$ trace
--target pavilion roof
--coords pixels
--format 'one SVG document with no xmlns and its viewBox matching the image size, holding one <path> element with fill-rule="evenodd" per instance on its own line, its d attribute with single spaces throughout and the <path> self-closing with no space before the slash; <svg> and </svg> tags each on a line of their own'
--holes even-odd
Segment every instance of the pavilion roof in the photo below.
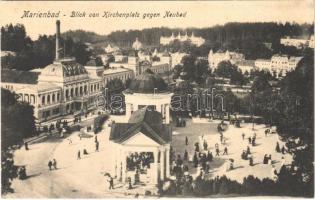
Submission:
<svg viewBox="0 0 315 200">
<path fill-rule="evenodd" d="M 149 111 L 146 106 L 145 108 L 135 111 L 132 115 L 127 123 L 113 123 L 110 135 L 110 139 L 116 143 L 122 143 L 127 140 L 131 138 L 140 132 L 159 144 L 165 144 L 170 143 L 172 138 L 171 135 L 171 131 L 170 126 L 162 123 L 162 117 L 160 113 L 156 111 Z"/>
</svg>

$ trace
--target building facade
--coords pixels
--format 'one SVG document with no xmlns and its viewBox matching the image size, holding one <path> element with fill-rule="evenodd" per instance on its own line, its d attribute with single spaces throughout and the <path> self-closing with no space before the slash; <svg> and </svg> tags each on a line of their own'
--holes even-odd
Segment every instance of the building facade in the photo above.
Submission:
<svg viewBox="0 0 315 200">
<path fill-rule="evenodd" d="M 180 31 L 177 36 L 174 36 L 174 32 L 170 37 L 160 37 L 160 44 L 164 45 L 168 45 L 177 40 L 181 42 L 190 42 L 192 44 L 197 46 L 198 47 L 204 44 L 205 43 L 205 39 L 201 37 L 196 37 L 192 31 L 192 33 L 191 37 L 190 35 L 189 37 L 186 31 L 185 35 L 181 35 Z"/>
<path fill-rule="evenodd" d="M 284 45 L 285 46 L 293 46 L 299 49 L 306 48 L 304 47 L 314 48 L 314 35 L 311 35 L 309 39 L 297 38 L 292 38 L 288 36 L 280 39 L 280 43 Z"/>
<path fill-rule="evenodd" d="M 221 51 L 214 53 L 212 49 L 209 52 L 208 56 L 208 60 L 209 66 L 211 69 L 215 69 L 217 68 L 219 63 L 223 61 L 229 61 L 233 64 L 235 64 L 237 62 L 244 61 L 245 59 L 244 55 L 240 53 L 234 52 L 229 52 L 228 50 L 225 52 L 221 52 Z"/>
</svg>

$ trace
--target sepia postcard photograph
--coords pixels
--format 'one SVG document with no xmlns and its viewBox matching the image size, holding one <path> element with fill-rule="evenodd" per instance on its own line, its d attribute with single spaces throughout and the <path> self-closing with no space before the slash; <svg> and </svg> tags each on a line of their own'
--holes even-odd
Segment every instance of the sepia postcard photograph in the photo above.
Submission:
<svg viewBox="0 0 315 200">
<path fill-rule="evenodd" d="M 1 56 L 1 199 L 48 199 L 155 198 L 314 198 L 314 0 L 270 0 L 178 1 L 0 1 Z"/>
</svg>

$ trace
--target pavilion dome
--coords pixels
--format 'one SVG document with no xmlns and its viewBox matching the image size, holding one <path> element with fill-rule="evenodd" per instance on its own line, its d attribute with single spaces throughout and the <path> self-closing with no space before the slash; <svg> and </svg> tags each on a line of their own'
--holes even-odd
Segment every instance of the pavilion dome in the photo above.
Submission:
<svg viewBox="0 0 315 200">
<path fill-rule="evenodd" d="M 143 93 L 147 94 L 156 92 L 159 93 L 166 92 L 167 90 L 167 85 L 163 79 L 159 76 L 155 74 L 149 69 L 148 69 L 142 73 L 143 74 L 137 76 L 136 78 L 131 81 L 128 90 L 127 88 L 127 92 L 136 93 Z"/>
</svg>

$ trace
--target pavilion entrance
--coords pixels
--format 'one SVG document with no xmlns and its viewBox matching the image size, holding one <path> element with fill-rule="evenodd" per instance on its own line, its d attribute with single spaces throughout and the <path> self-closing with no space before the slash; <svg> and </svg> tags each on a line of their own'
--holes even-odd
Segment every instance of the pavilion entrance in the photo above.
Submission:
<svg viewBox="0 0 315 200">
<path fill-rule="evenodd" d="M 132 152 L 134 153 L 129 152 L 126 158 L 126 167 L 127 179 L 130 178 L 133 184 L 143 184 L 141 183 L 148 184 L 154 182 L 157 175 L 156 172 L 157 168 L 158 158 L 155 158 L 153 152 Z"/>
</svg>

